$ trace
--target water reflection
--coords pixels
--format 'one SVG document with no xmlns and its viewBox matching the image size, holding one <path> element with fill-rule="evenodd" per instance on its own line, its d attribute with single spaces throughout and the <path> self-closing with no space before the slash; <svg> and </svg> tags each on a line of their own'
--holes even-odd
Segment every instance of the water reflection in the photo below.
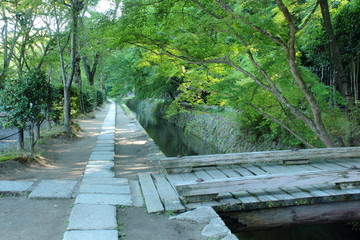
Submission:
<svg viewBox="0 0 360 240">
<path fill-rule="evenodd" d="M 200 139 L 193 136 L 185 133 L 179 128 L 175 126 L 167 121 L 152 114 L 144 112 L 135 113 L 137 118 L 137 119 L 163 153 L 168 157 L 172 157 L 180 155 L 183 156 L 199 155 L 219 153 L 216 149 L 205 143 Z"/>
</svg>

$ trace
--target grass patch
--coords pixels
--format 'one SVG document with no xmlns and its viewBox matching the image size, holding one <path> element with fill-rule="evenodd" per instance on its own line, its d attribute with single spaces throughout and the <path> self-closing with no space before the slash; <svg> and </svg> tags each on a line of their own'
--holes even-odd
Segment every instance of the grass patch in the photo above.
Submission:
<svg viewBox="0 0 360 240">
<path fill-rule="evenodd" d="M 19 157 L 18 155 L 0 155 L 0 162 L 11 160 L 15 159 Z"/>
<path fill-rule="evenodd" d="M 46 139 L 48 139 L 54 137 L 60 136 L 64 134 L 64 127 L 60 125 L 58 125 L 53 127 L 49 130 L 42 130 L 41 133 L 41 138 Z"/>
</svg>

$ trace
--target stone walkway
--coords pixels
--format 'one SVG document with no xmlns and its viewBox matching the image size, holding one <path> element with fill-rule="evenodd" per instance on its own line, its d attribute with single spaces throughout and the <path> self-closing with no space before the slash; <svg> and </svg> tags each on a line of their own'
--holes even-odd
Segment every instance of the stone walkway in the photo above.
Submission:
<svg viewBox="0 0 360 240">
<path fill-rule="evenodd" d="M 22 181 L 0 181 L 0 194 L 5 193 L 25 195 L 29 194 L 29 198 L 40 199 L 67 199 L 76 198 L 71 212 L 66 230 L 63 236 L 63 240 L 118 240 L 118 225 L 116 217 L 116 206 L 142 206 L 143 202 L 140 195 L 139 184 L 135 180 L 130 181 L 126 178 L 116 178 L 113 171 L 114 167 L 115 149 L 115 132 L 116 104 L 112 102 L 110 108 L 101 128 L 100 134 L 97 137 L 97 141 L 85 169 L 82 180 L 79 182 L 75 180 L 41 180 L 40 182 Z M 196 222 L 199 216 L 205 217 L 206 212 L 210 212 L 209 221 L 203 231 L 202 235 L 215 239 L 233 240 L 237 238 L 229 232 L 227 228 L 218 216 L 214 221 L 212 215 L 218 215 L 211 209 L 198 212 L 194 211 L 194 216 L 191 222 Z M 184 219 L 188 218 L 188 215 L 184 215 Z"/>
<path fill-rule="evenodd" d="M 116 206 L 132 206 L 132 201 L 130 191 L 129 181 L 124 178 L 115 178 L 115 174 L 112 170 L 114 166 L 114 159 L 115 127 L 116 107 L 113 101 L 102 126 L 100 134 L 97 137 L 97 141 L 84 172 L 84 175 L 79 187 L 79 191 L 76 197 L 74 206 L 70 215 L 69 222 L 63 240 L 117 240 L 118 236 L 116 216 Z M 29 198 L 52 199 L 56 198 L 65 199 L 69 199 L 73 197 L 78 182 L 70 180 L 41 180 L 37 185 L 35 182 L 21 181 L 0 181 L 0 193 L 23 194 L 29 193 Z"/>
</svg>

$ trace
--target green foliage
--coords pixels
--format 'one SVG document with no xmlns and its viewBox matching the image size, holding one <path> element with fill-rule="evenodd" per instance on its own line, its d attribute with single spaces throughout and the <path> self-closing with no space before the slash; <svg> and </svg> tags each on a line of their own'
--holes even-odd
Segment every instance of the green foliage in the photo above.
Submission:
<svg viewBox="0 0 360 240">
<path fill-rule="evenodd" d="M 33 123 L 40 121 L 45 118 L 45 112 L 46 104 L 52 102 L 53 96 L 52 86 L 46 81 L 46 76 L 42 71 L 36 70 L 32 70 L 25 73 L 18 79 L 7 80 L 4 87 L 1 91 L 0 100 L 1 103 L 0 110 L 6 113 L 4 126 L 14 126 L 18 128 L 26 128 L 30 122 Z"/>
<path fill-rule="evenodd" d="M 64 106 L 64 96 L 63 94 L 64 90 L 62 85 L 56 85 L 54 89 L 54 93 L 55 99 L 52 107 L 51 116 L 52 120 L 57 124 L 61 124 L 63 122 Z M 80 102 L 78 89 L 75 87 L 71 87 L 71 97 L 70 101 L 71 111 L 71 118 L 73 119 L 80 115 Z"/>
<path fill-rule="evenodd" d="M 87 113 L 91 112 L 96 108 L 97 104 L 97 93 L 93 88 L 89 87 L 85 88 L 84 87 L 82 94 L 83 92 L 83 96 L 84 111 Z"/>
<path fill-rule="evenodd" d="M 96 102 L 97 106 L 101 106 L 104 102 L 106 100 L 106 96 L 104 91 L 97 89 L 96 92 Z"/>
<path fill-rule="evenodd" d="M 360 44 L 358 40 L 360 38 L 360 34 L 358 30 L 360 27 L 360 0 L 350 1 L 345 1 L 341 1 L 341 5 L 333 5 L 332 11 L 332 21 L 335 33 L 345 65 L 349 64 L 353 58 L 359 57 L 360 51 Z M 302 58 L 303 62 L 307 65 L 316 66 L 329 66 L 330 64 L 329 40 L 324 29 L 320 13 L 318 13 L 314 19 L 310 23 L 308 27 L 303 30 L 300 40 L 300 48 L 303 53 Z"/>
</svg>

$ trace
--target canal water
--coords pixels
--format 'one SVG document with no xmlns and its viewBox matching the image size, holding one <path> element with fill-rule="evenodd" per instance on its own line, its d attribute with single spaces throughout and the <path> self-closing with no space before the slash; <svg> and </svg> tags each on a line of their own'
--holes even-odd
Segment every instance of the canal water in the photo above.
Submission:
<svg viewBox="0 0 360 240">
<path fill-rule="evenodd" d="M 186 134 L 179 128 L 165 120 L 152 114 L 146 113 L 134 113 L 137 117 L 137 119 L 164 154 L 168 157 L 197 155 L 212 154 L 219 153 L 218 150 L 208 145 L 196 137 Z M 241 232 L 236 234 L 240 240 L 360 240 L 360 230 L 357 232 L 352 230 L 352 226 L 341 223 L 336 223 L 334 224 L 328 224 L 304 226 L 298 226 L 278 228 L 273 229 Z"/>
</svg>

